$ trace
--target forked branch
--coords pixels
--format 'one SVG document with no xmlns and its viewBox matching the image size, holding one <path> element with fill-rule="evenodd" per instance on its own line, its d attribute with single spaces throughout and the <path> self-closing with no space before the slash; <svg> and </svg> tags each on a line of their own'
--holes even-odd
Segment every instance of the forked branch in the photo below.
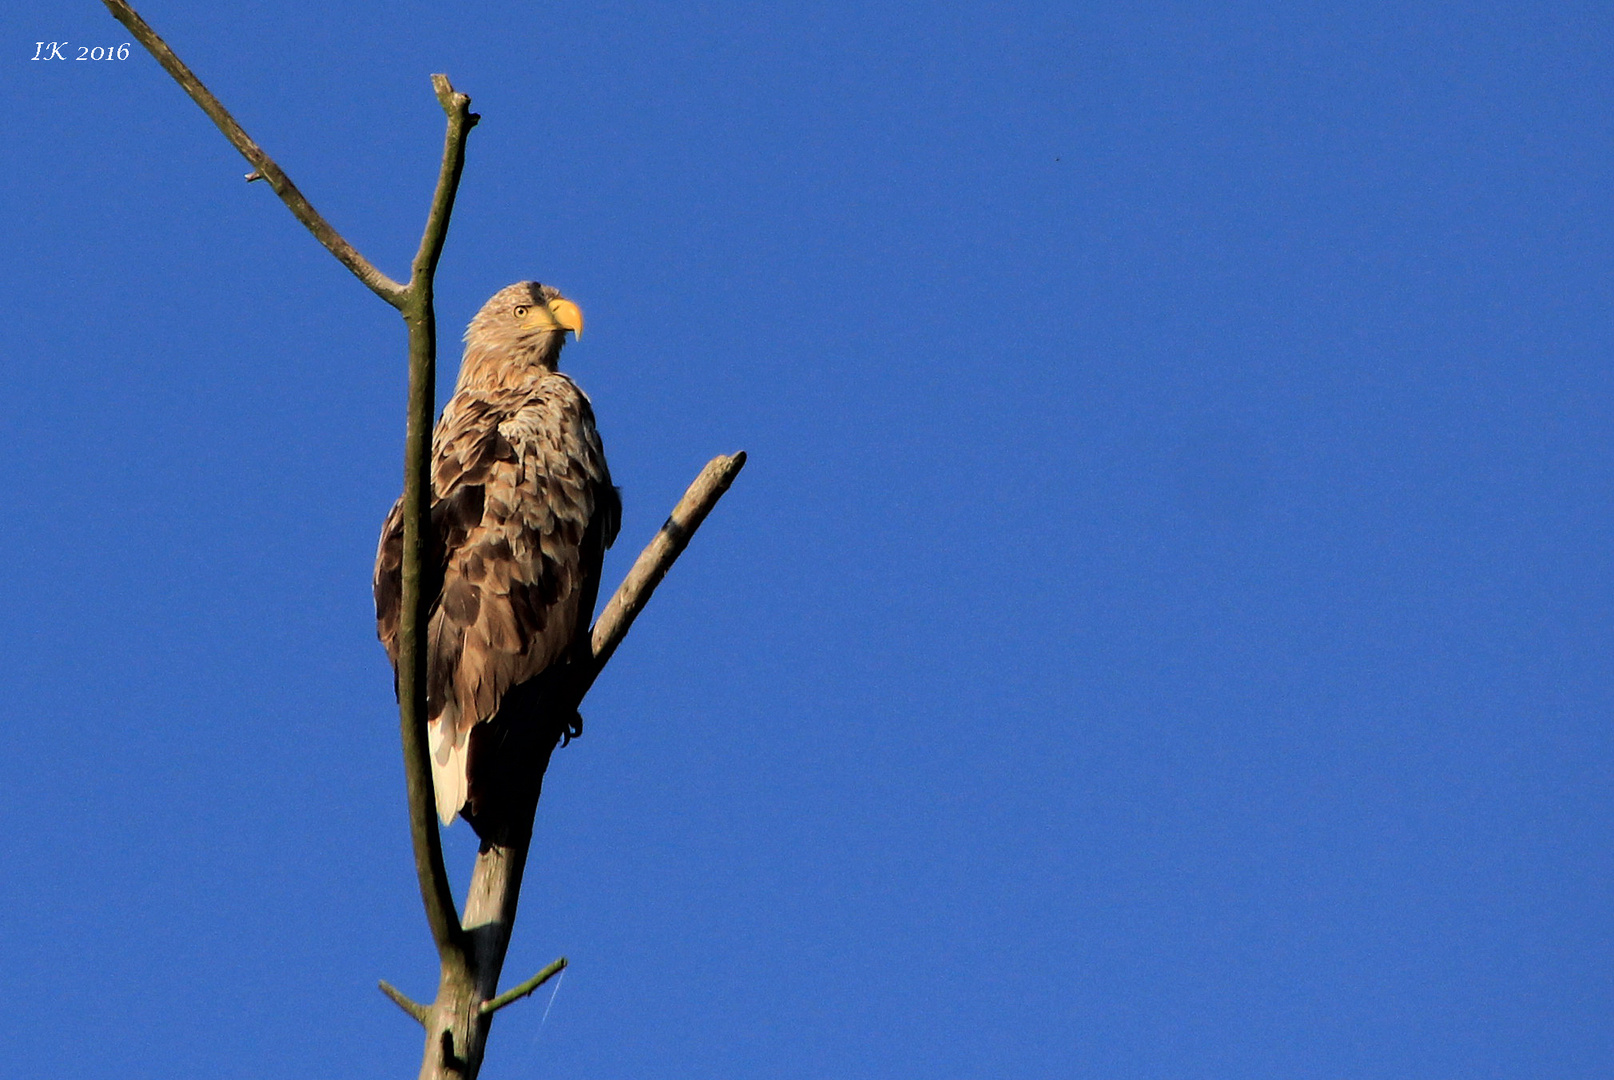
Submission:
<svg viewBox="0 0 1614 1080">
<path fill-rule="evenodd" d="M 409 331 L 409 401 L 406 437 L 404 534 L 398 668 L 399 701 L 414 857 L 428 923 L 443 963 L 464 965 L 464 941 L 443 862 L 426 753 L 426 675 L 424 628 L 430 600 L 421 590 L 422 526 L 429 512 L 429 491 L 426 482 L 435 387 L 435 323 L 432 280 L 444 244 L 464 159 L 465 138 L 478 119 L 469 110 L 469 97 L 456 92 L 444 75 L 433 75 L 434 91 L 448 119 L 442 166 L 407 287 L 384 275 L 347 242 L 312 206 L 273 159 L 268 156 L 157 33 L 123 0 L 102 0 L 106 7 L 148 50 L 255 169 L 248 179 L 263 178 L 314 237 L 373 291 L 403 314 Z"/>
</svg>

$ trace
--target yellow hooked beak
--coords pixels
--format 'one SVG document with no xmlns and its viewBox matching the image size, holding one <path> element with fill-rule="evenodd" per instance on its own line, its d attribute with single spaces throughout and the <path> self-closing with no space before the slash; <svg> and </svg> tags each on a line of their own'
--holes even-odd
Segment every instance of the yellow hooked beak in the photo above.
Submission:
<svg viewBox="0 0 1614 1080">
<path fill-rule="evenodd" d="M 557 298 L 548 302 L 547 307 L 556 326 L 564 330 L 570 330 L 580 340 L 584 324 L 583 316 L 578 306 L 571 301 L 563 298 Z"/>
</svg>

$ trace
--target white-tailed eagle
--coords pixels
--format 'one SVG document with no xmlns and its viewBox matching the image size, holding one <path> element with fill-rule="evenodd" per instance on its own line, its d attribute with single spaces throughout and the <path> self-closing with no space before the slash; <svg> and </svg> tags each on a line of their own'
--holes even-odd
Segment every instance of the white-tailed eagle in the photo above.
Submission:
<svg viewBox="0 0 1614 1080">
<path fill-rule="evenodd" d="M 462 810 L 482 837 L 531 822 L 521 812 L 536 800 L 544 766 L 557 740 L 579 731 L 575 709 L 561 701 L 570 665 L 589 655 L 588 633 L 599 587 L 602 557 L 618 532 L 621 504 L 609 474 L 588 397 L 556 366 L 567 332 L 582 333 L 582 312 L 552 287 L 525 281 L 498 291 L 476 314 L 465 333 L 465 350 L 455 390 L 434 430 L 430 527 L 427 531 L 423 587 L 431 602 L 427 639 L 427 724 L 437 811 L 446 825 Z M 385 518 L 373 577 L 378 633 L 396 669 L 400 607 L 401 499 Z"/>
</svg>

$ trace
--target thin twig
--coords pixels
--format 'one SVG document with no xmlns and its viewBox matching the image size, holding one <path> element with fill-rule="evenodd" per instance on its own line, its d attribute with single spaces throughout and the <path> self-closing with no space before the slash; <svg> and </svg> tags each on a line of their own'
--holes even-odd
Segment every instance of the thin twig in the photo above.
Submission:
<svg viewBox="0 0 1614 1080">
<path fill-rule="evenodd" d="M 532 993 L 551 978 L 567 967 L 568 962 L 565 957 L 561 957 L 540 971 L 534 976 L 481 1005 L 480 1014 L 488 1015 Z"/>
<path fill-rule="evenodd" d="M 405 1012 L 423 1026 L 426 1026 L 430 1012 L 429 1007 L 413 1001 L 385 980 L 379 980 L 379 989 Z"/>
<path fill-rule="evenodd" d="M 393 306 L 401 309 L 406 298 L 406 287 L 379 271 L 343 238 L 313 207 L 281 169 L 247 134 L 241 126 L 150 26 L 123 0 L 103 0 L 106 7 L 148 50 L 160 64 L 213 121 L 233 146 L 242 154 L 315 238 L 376 294 Z"/>
</svg>

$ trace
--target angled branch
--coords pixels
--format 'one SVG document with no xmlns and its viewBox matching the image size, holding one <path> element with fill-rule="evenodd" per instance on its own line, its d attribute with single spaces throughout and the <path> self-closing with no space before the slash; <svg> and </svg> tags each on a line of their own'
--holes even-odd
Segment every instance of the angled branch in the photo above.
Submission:
<svg viewBox="0 0 1614 1080">
<path fill-rule="evenodd" d="M 481 1005 L 479 1010 L 482 1015 L 489 1015 L 506 1006 L 531 994 L 544 983 L 567 967 L 568 962 L 565 957 L 561 957 L 527 980 Z"/>
<path fill-rule="evenodd" d="M 247 134 L 223 106 L 145 21 L 123 0 L 102 0 L 106 7 L 148 50 L 160 64 L 213 121 L 229 141 L 254 167 L 257 177 L 265 180 L 291 211 L 316 239 L 376 294 L 395 307 L 403 307 L 406 288 L 378 270 L 344 239 L 313 207 L 281 169 Z"/>
<path fill-rule="evenodd" d="M 745 464 L 746 454 L 742 451 L 730 456 L 720 456 L 709 462 L 689 487 L 657 534 L 642 552 L 594 625 L 591 635 L 593 663 L 582 679 L 578 697 L 583 696 L 606 664 L 676 559 L 687 546 L 694 533 L 729 487 Z"/>
<path fill-rule="evenodd" d="M 430 1010 L 427 1006 L 415 1002 L 385 980 L 380 980 L 378 985 L 380 990 L 401 1009 L 424 1027 L 427 1024 Z"/>
</svg>

